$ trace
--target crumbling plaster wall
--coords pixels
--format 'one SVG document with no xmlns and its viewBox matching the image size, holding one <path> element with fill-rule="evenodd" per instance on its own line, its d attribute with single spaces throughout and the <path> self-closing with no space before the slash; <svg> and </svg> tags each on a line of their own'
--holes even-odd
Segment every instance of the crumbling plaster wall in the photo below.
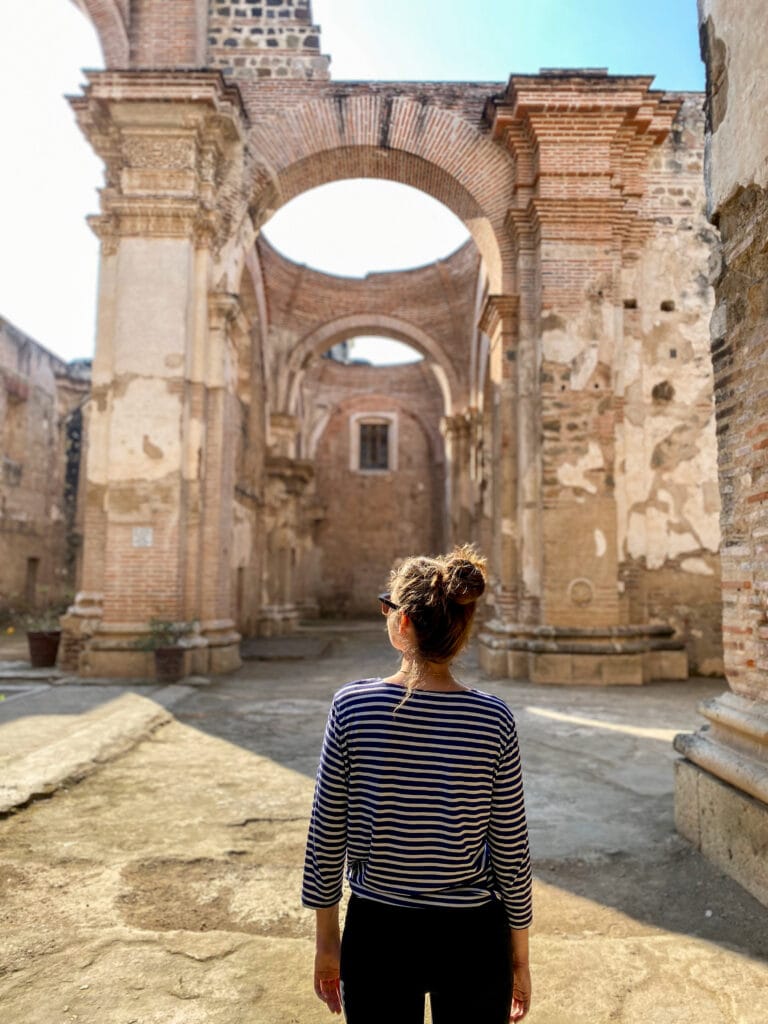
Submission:
<svg viewBox="0 0 768 1024">
<path fill-rule="evenodd" d="M 669 622 L 685 637 L 692 670 L 711 675 L 722 671 L 720 575 L 719 570 L 719 501 L 712 376 L 707 327 L 713 301 L 705 270 L 718 238 L 706 219 L 702 176 L 704 133 L 702 98 L 696 94 L 680 95 L 681 106 L 668 139 L 650 154 L 647 187 L 639 213 L 651 228 L 641 250 L 628 252 L 617 282 L 607 272 L 585 296 L 581 314 L 569 320 L 546 314 L 542 322 L 543 373 L 572 398 L 565 418 L 556 401 L 544 402 L 544 477 L 547 490 L 571 488 L 576 501 L 605 487 L 614 491 L 620 615 L 623 622 Z M 609 434 L 589 412 L 589 394 L 613 388 L 615 423 Z M 598 522 L 592 534 L 597 553 L 606 552 L 606 537 Z M 578 416 L 575 391 L 583 393 L 583 417 Z M 605 346 L 611 337 L 618 339 L 615 351 Z M 606 458 L 613 463 L 613 473 L 605 474 Z M 604 398 L 605 414 L 612 399 Z"/>
<path fill-rule="evenodd" d="M 630 621 L 670 622 L 686 638 L 692 672 L 720 674 L 722 670 L 719 498 L 712 373 L 708 325 L 714 301 L 706 270 L 718 236 L 706 219 L 703 173 L 704 113 L 700 95 L 685 95 L 670 136 L 652 156 L 643 215 L 653 219 L 654 231 L 638 258 L 625 269 L 622 282 L 624 331 L 622 350 L 617 361 L 617 396 L 624 408 L 617 427 L 617 510 L 619 518 L 620 580 L 624 587 Z"/>
<path fill-rule="evenodd" d="M 69 365 L 56 357 L 7 321 L 0 318 L 0 435 L 2 439 L 2 470 L 0 486 L 0 608 L 17 610 L 60 604 L 73 590 L 79 531 L 77 511 L 78 476 L 82 433 L 79 422 L 73 422 L 73 416 L 85 400 L 90 385 L 88 364 L 80 362 Z"/>
</svg>

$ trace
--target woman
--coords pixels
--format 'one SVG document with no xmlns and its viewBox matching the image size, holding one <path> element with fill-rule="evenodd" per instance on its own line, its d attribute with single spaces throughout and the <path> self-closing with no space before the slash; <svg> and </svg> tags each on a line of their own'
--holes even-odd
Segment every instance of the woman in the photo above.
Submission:
<svg viewBox="0 0 768 1024">
<path fill-rule="evenodd" d="M 413 557 L 392 573 L 389 592 L 379 596 L 392 646 L 402 653 L 401 669 L 392 676 L 349 683 L 335 695 L 326 727 L 307 844 L 302 903 L 316 910 L 315 992 L 334 1014 L 344 1010 L 348 1024 L 424 1024 L 424 995 L 429 992 L 433 1024 L 502 1024 L 525 1017 L 530 1004 L 531 985 L 528 961 L 528 930 L 531 918 L 531 875 L 518 746 L 513 716 L 502 699 L 461 685 L 450 664 L 468 639 L 476 603 L 485 589 L 485 562 L 468 546 L 438 558 Z M 341 940 L 338 913 L 345 859 L 351 895 Z"/>
</svg>

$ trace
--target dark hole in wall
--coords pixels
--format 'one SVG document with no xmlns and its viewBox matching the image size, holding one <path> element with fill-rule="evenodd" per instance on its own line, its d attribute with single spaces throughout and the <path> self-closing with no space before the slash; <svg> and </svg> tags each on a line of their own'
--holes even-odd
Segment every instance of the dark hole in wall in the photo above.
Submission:
<svg viewBox="0 0 768 1024">
<path fill-rule="evenodd" d="M 663 300 L 660 304 L 660 310 L 666 312 L 671 312 L 675 310 L 675 302 L 672 300 Z"/>
<path fill-rule="evenodd" d="M 665 403 L 670 401 L 674 398 L 675 392 L 673 385 L 669 381 L 665 380 L 658 383 L 653 387 L 651 395 L 654 402 L 661 403 Z"/>
</svg>

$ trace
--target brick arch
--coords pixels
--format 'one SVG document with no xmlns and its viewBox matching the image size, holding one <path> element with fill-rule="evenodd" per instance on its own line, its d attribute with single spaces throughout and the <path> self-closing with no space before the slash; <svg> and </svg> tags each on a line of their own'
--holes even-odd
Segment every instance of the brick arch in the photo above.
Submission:
<svg viewBox="0 0 768 1024">
<path fill-rule="evenodd" d="M 353 86 L 332 92 L 269 117 L 256 119 L 250 133 L 250 146 L 255 156 L 253 199 L 265 220 L 294 197 L 321 184 L 357 177 L 381 178 L 417 187 L 441 202 L 465 223 L 484 259 L 494 293 L 513 290 L 513 246 L 504 222 L 512 197 L 514 182 L 514 164 L 509 154 L 466 118 L 440 106 L 438 98 L 400 96 L 400 90 L 369 90 Z"/>
<path fill-rule="evenodd" d="M 94 26 L 99 39 L 106 69 L 124 69 L 129 67 L 129 57 L 130 47 L 127 22 L 127 0 L 71 0 L 75 5 Z"/>
<path fill-rule="evenodd" d="M 289 410 L 295 409 L 301 378 L 301 371 L 310 357 L 322 354 L 335 344 L 361 334 L 371 334 L 384 336 L 403 342 L 430 359 L 439 369 L 436 378 L 443 396 L 446 415 L 450 415 L 455 404 L 460 400 L 462 389 L 451 363 L 439 342 L 424 330 L 401 318 L 379 314 L 355 314 L 334 319 L 323 324 L 304 337 L 294 349 L 289 362 L 291 381 L 289 396 Z"/>
</svg>

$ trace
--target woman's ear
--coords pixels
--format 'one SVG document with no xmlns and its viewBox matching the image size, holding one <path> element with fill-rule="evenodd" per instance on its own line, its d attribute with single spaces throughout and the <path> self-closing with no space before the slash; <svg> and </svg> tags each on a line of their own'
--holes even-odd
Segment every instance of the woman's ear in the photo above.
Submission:
<svg viewBox="0 0 768 1024">
<path fill-rule="evenodd" d="M 398 631 L 402 634 L 406 634 L 408 631 L 411 624 L 410 620 L 405 612 L 401 612 L 400 619 L 398 625 Z"/>
</svg>

